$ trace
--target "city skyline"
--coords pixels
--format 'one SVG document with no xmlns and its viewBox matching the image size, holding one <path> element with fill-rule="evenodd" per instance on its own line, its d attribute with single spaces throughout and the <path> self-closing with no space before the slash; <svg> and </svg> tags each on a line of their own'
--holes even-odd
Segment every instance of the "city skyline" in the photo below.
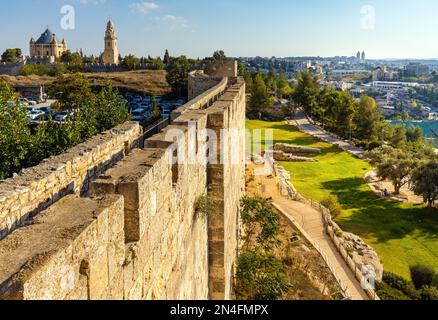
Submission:
<svg viewBox="0 0 438 320">
<path fill-rule="evenodd" d="M 380 3 L 374 0 L 366 1 L 329 0 L 324 2 L 313 0 L 302 3 L 295 1 L 278 0 L 267 3 L 246 0 L 236 1 L 227 0 L 207 3 L 199 0 L 176 1 L 170 0 L 137 1 L 133 0 L 120 1 L 110 0 L 71 0 L 69 4 L 60 0 L 23 0 L 20 7 L 8 2 L 0 14 L 0 27 L 2 31 L 0 49 L 20 47 L 27 56 L 31 37 L 37 38 L 48 27 L 60 37 L 66 39 L 72 52 L 82 49 L 84 53 L 98 55 L 103 51 L 103 38 L 107 21 L 111 17 L 118 31 L 120 51 L 123 56 L 130 53 L 140 56 L 162 56 L 166 48 L 174 55 L 186 55 L 194 58 L 207 56 L 216 50 L 224 50 L 229 56 L 244 57 L 258 56 L 269 57 L 319 56 L 323 57 L 342 56 L 355 56 L 358 50 L 365 51 L 368 59 L 438 59 L 438 47 L 431 41 L 438 22 L 432 15 L 438 8 L 438 4 L 432 0 L 406 1 L 402 3 L 391 0 Z M 71 13 L 67 8 L 74 8 L 74 25 L 68 25 L 67 29 L 61 27 L 66 15 Z M 37 15 L 40 19 L 31 19 Z"/>
</svg>

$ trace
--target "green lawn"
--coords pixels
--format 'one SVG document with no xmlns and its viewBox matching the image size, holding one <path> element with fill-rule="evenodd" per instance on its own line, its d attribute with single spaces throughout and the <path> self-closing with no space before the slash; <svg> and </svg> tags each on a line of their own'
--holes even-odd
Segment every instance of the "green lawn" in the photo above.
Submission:
<svg viewBox="0 0 438 320">
<path fill-rule="evenodd" d="M 277 122 L 247 121 L 247 128 L 251 130 L 256 129 L 274 129 L 274 141 L 321 148 L 323 153 L 314 157 L 320 161 L 316 163 L 281 163 L 285 168 L 292 173 L 292 181 L 300 193 L 309 198 L 320 201 L 331 194 L 337 196 L 343 207 L 343 214 L 336 220 L 344 230 L 359 235 L 378 252 L 384 263 L 385 270 L 394 272 L 405 277 L 409 278 L 409 265 L 419 264 L 429 265 L 438 271 L 438 210 L 429 210 L 423 207 L 400 203 L 382 199 L 376 196 L 364 181 L 363 177 L 371 168 L 367 162 L 357 159 L 336 147 L 326 143 L 320 142 L 310 136 L 300 132 L 294 127 Z"/>
</svg>

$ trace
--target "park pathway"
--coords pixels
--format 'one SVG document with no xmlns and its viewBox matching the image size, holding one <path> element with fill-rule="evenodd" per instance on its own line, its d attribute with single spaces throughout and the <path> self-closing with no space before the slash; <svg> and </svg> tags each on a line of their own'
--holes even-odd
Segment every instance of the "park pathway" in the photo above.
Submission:
<svg viewBox="0 0 438 320">
<path fill-rule="evenodd" d="M 353 300 L 369 300 L 368 296 L 362 288 L 360 284 L 341 256 L 327 233 L 326 233 L 321 213 L 317 211 L 310 206 L 299 202 L 290 200 L 285 198 L 279 193 L 276 181 L 270 174 L 270 170 L 266 169 L 267 163 L 265 167 L 261 166 L 257 166 L 254 172 L 256 173 L 255 178 L 260 186 L 260 192 L 263 197 L 272 199 L 274 205 L 290 220 L 296 225 L 300 226 L 311 238 L 312 242 L 320 248 L 321 248 L 335 272 L 342 282 L 348 287 L 347 291 Z"/>
<path fill-rule="evenodd" d="M 364 158 L 364 150 L 353 145 L 340 139 L 311 123 L 302 110 L 298 110 L 295 115 L 294 120 L 289 122 L 289 124 L 297 126 L 299 130 L 312 136 L 318 139 L 331 144 L 336 145 L 345 151 L 346 151 L 359 158 Z"/>
</svg>

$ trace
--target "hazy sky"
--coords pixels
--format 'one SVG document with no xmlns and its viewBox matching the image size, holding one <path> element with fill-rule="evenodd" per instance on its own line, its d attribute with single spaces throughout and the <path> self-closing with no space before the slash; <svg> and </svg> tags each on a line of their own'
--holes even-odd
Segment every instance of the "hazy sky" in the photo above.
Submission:
<svg viewBox="0 0 438 320">
<path fill-rule="evenodd" d="M 229 56 L 317 56 L 353 55 L 359 50 L 366 50 L 368 58 L 438 58 L 438 1 L 434 0 L 240 0 L 152 0 L 147 2 L 131 0 L 4 0 L 0 13 L 0 51 L 10 47 L 20 47 L 28 54 L 28 43 L 31 37 L 38 38 L 48 24 L 60 39 L 65 37 L 71 50 L 82 48 L 85 53 L 99 54 L 103 49 L 103 37 L 107 20 L 111 16 L 118 33 L 121 54 L 132 53 L 138 55 L 162 55 L 166 47 L 174 55 L 184 54 L 193 57 L 203 57 L 218 49 L 224 49 Z M 73 30 L 61 28 L 62 17 L 61 8 L 65 5 L 71 5 L 75 10 L 75 25 Z"/>
</svg>

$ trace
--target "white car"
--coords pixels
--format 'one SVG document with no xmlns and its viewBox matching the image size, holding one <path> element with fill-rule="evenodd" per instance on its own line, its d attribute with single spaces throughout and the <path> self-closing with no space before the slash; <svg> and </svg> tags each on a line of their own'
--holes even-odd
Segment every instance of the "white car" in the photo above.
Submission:
<svg viewBox="0 0 438 320">
<path fill-rule="evenodd" d="M 63 122 L 69 119 L 69 117 L 73 117 L 73 115 L 72 113 L 67 111 L 63 111 L 56 114 L 54 120 L 59 122 Z"/>
<path fill-rule="evenodd" d="M 39 110 L 32 110 L 34 111 L 30 111 L 27 115 L 27 119 L 30 121 L 36 120 L 38 118 L 44 115 L 44 112 L 43 112 Z"/>
<path fill-rule="evenodd" d="M 36 101 L 24 98 L 21 98 L 17 100 L 24 105 L 37 105 L 37 102 Z"/>
</svg>

